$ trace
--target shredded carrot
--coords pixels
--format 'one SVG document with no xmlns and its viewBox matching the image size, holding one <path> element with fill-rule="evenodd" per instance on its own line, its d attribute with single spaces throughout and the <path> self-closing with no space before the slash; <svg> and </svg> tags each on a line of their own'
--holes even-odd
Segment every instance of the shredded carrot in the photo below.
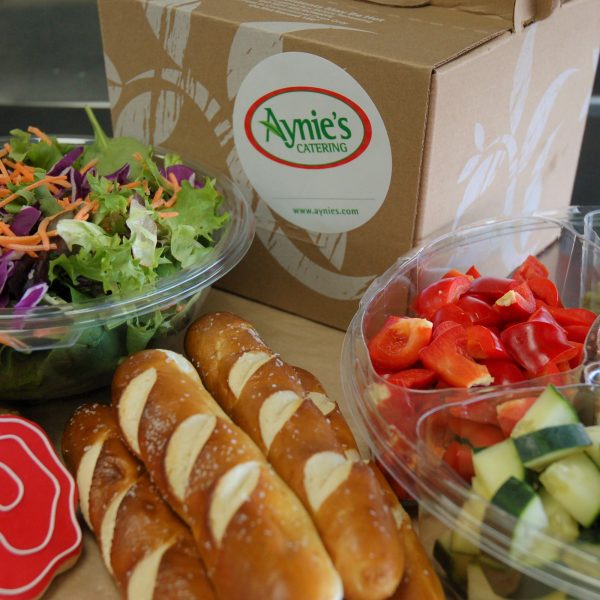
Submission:
<svg viewBox="0 0 600 600">
<path fill-rule="evenodd" d="M 23 342 L 9 335 L 4 333 L 0 333 L 0 344 L 3 344 L 17 350 L 23 350 L 27 348 L 27 345 Z"/>
<path fill-rule="evenodd" d="M 163 187 L 159 187 L 156 191 L 153 197 L 151 204 L 152 207 L 155 208 L 159 207 L 162 203 L 162 198 L 164 190 Z"/>
<path fill-rule="evenodd" d="M 139 181 L 133 181 L 135 182 L 131 182 L 124 184 L 120 185 L 120 188 L 123 189 L 133 189 L 142 185 L 143 184 Z"/>
<path fill-rule="evenodd" d="M 29 126 L 27 130 L 29 132 L 33 134 L 38 137 L 41 141 L 49 145 L 53 145 L 51 140 L 47 135 L 38 128 L 33 126 Z"/>
<path fill-rule="evenodd" d="M 7 146 L 6 144 L 2 150 L 0 150 L 0 158 L 2 158 L 8 155 L 9 151 L 9 149 L 5 146 Z"/>
<path fill-rule="evenodd" d="M 0 246 L 6 246 L 18 244 L 29 245 L 40 241 L 40 236 L 36 233 L 37 234 L 26 236 L 9 236 L 7 235 L 0 237 Z"/>
<path fill-rule="evenodd" d="M 99 159 L 96 158 L 92 159 L 82 167 L 79 171 L 80 174 L 84 174 L 91 169 L 97 164 L 98 160 Z"/>
<path fill-rule="evenodd" d="M 58 246 L 55 244 L 50 244 L 48 249 L 41 245 L 32 245 L 13 244 L 5 246 L 10 249 L 15 250 L 27 252 L 31 251 L 33 252 L 40 251 L 55 250 Z"/>
<path fill-rule="evenodd" d="M 11 236 L 15 236 L 14 232 L 13 232 L 7 224 L 0 220 L 0 233 Z"/>
<path fill-rule="evenodd" d="M 179 216 L 179 212 L 172 211 L 174 212 L 158 212 L 158 213 L 160 217 L 165 219 L 172 218 Z"/>
<path fill-rule="evenodd" d="M 25 187 L 20 189 L 19 192 L 26 191 L 30 191 L 36 188 L 49 183 L 53 183 L 65 188 L 70 188 L 71 184 L 67 182 L 65 176 L 47 176 Z M 13 200 L 19 197 L 19 193 L 15 192 L 1 201 L 0 204 L 0 208 L 8 204 Z"/>
<path fill-rule="evenodd" d="M 6 177 L 10 179 L 10 175 L 7 170 L 3 160 L 0 160 L 0 171 L 4 177 Z"/>
<path fill-rule="evenodd" d="M 90 202 L 86 202 L 88 203 L 84 203 L 74 217 L 75 220 L 87 220 L 89 217 L 88 213 L 92 210 L 93 206 Z"/>
</svg>

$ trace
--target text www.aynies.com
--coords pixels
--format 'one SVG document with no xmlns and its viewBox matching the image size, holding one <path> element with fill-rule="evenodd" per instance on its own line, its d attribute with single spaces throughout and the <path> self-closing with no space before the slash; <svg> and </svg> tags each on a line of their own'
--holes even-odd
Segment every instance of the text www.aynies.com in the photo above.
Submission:
<svg viewBox="0 0 600 600">
<path fill-rule="evenodd" d="M 338 215 L 342 216 L 347 215 L 359 215 L 359 209 L 355 208 L 342 209 L 332 208 L 294 208 L 293 210 L 294 214 L 311 215 Z"/>
</svg>

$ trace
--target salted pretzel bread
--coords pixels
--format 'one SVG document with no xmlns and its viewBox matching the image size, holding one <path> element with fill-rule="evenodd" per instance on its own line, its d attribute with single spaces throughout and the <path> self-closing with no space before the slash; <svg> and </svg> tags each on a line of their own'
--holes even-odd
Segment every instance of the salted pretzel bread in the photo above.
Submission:
<svg viewBox="0 0 600 600">
<path fill-rule="evenodd" d="M 220 599 L 284 599 L 339 600 L 342 596 L 341 582 L 311 520 L 300 502 L 278 476 L 249 437 L 227 417 L 203 386 L 194 368 L 183 356 L 164 350 L 147 350 L 129 357 L 118 368 L 113 380 L 113 404 L 117 412 L 120 428 L 130 448 L 142 459 L 154 482 L 172 507 L 191 529 L 209 576 Z"/>
</svg>

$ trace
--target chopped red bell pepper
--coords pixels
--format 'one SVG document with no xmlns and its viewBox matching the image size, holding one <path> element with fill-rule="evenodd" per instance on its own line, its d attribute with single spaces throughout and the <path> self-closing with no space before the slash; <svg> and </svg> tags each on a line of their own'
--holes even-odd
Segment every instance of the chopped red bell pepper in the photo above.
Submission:
<svg viewBox="0 0 600 600">
<path fill-rule="evenodd" d="M 477 269 L 473 264 L 466 272 L 465 274 L 474 278 L 475 279 L 482 277 L 480 273 Z"/>
<path fill-rule="evenodd" d="M 408 389 L 397 386 L 392 386 L 383 383 L 372 386 L 371 395 L 379 413 L 386 422 L 394 427 L 410 439 L 415 435 L 417 419 L 417 413 L 415 409 L 411 395 Z"/>
<path fill-rule="evenodd" d="M 474 475 L 473 458 L 473 450 L 466 444 L 462 444 L 454 439 L 446 449 L 443 456 L 443 460 L 457 473 L 466 481 L 469 482 Z"/>
<path fill-rule="evenodd" d="M 432 323 L 426 319 L 405 317 L 389 316 L 383 326 L 368 343 L 368 348 L 371 360 L 375 368 L 390 371 L 397 371 L 411 366 L 418 361 L 418 351 L 427 345 L 431 338 L 432 330 Z"/>
<path fill-rule="evenodd" d="M 510 358 L 499 337 L 493 331 L 486 327 L 481 325 L 473 325 L 466 327 L 467 343 L 467 351 L 470 356 L 475 359 L 505 359 Z"/>
<path fill-rule="evenodd" d="M 502 296 L 496 300 L 494 307 L 505 321 L 521 321 L 528 318 L 536 309 L 535 298 L 526 281 L 513 286 Z"/>
<path fill-rule="evenodd" d="M 494 359 L 492 360 L 484 360 L 483 362 L 494 379 L 494 385 L 503 385 L 521 382 L 526 380 L 525 375 L 512 359 L 503 360 Z"/>
<path fill-rule="evenodd" d="M 465 276 L 465 273 L 462 272 L 454 268 L 453 268 L 448 271 L 442 276 L 442 279 L 447 278 L 454 277 L 458 277 Z"/>
<path fill-rule="evenodd" d="M 480 298 L 471 294 L 466 294 L 458 300 L 456 305 L 466 313 L 470 318 L 473 324 L 488 326 L 499 326 L 502 322 L 502 318 L 498 312 L 489 304 Z"/>
<path fill-rule="evenodd" d="M 569 367 L 570 369 L 578 367 L 583 361 L 584 357 L 584 344 L 576 341 L 569 341 L 575 347 L 577 351 L 575 355 L 569 360 Z"/>
<path fill-rule="evenodd" d="M 506 437 L 498 426 L 492 424 L 477 422 L 463 418 L 454 416 L 450 416 L 448 422 L 449 427 L 452 432 L 463 441 L 466 441 L 472 448 L 484 448 L 503 441 Z"/>
<path fill-rule="evenodd" d="M 437 375 L 431 370 L 420 368 L 412 368 L 403 370 L 383 377 L 391 384 L 413 389 L 426 389 L 431 387 L 437 382 Z"/>
<path fill-rule="evenodd" d="M 541 305 L 529 316 L 528 321 L 539 321 L 549 323 L 564 330 L 564 327 L 558 324 L 558 323 L 552 314 L 545 305 Z"/>
<path fill-rule="evenodd" d="M 557 288 L 553 281 L 552 281 L 546 277 L 534 276 L 526 280 L 534 296 L 547 304 L 547 305 L 556 307 L 561 306 L 560 296 Z"/>
<path fill-rule="evenodd" d="M 586 325 L 566 325 L 564 327 L 568 340 L 572 342 L 584 343 L 588 333 L 590 329 L 590 327 Z"/>
<path fill-rule="evenodd" d="M 513 279 L 484 276 L 473 280 L 468 291 L 469 294 L 475 294 L 484 296 L 493 302 L 505 294 L 515 283 Z"/>
<path fill-rule="evenodd" d="M 457 304 L 447 304 L 436 311 L 436 312 L 432 319 L 434 330 L 443 322 L 450 321 L 458 323 L 462 325 L 472 325 L 472 320 L 470 315 Z"/>
<path fill-rule="evenodd" d="M 501 338 L 507 350 L 514 360 L 528 372 L 534 376 L 542 371 L 549 363 L 569 360 L 578 353 L 576 347 L 568 341 L 562 328 L 543 321 L 527 321 L 511 325 L 502 331 Z"/>
<path fill-rule="evenodd" d="M 464 275 L 453 277 L 449 277 L 435 282 L 423 289 L 416 299 L 415 304 L 415 311 L 427 319 L 431 319 L 435 314 L 438 309 L 445 305 L 453 303 L 463 294 L 468 290 L 471 284 L 470 278 Z"/>
<path fill-rule="evenodd" d="M 534 256 L 529 255 L 518 268 L 514 271 L 514 278 L 519 281 L 529 280 L 533 277 L 549 277 L 549 272 L 545 265 Z"/>
<path fill-rule="evenodd" d="M 448 330 L 434 339 L 425 347 L 420 350 L 419 357 L 425 367 L 437 373 L 440 377 L 453 386 L 466 388 L 479 385 L 488 385 L 492 384 L 492 378 L 485 366 L 477 363 L 468 355 L 466 347 L 467 341 L 467 336 L 465 328 L 461 326 L 457 326 Z"/>
<path fill-rule="evenodd" d="M 447 331 L 455 327 L 464 327 L 459 323 L 453 321 L 447 320 L 449 321 L 444 321 L 440 323 L 437 327 L 434 327 L 432 336 L 432 340 L 438 337 Z"/>
<path fill-rule="evenodd" d="M 533 403 L 537 400 L 537 396 L 520 398 L 504 402 L 496 407 L 499 425 L 503 432 L 508 437 L 510 435 L 516 424 L 525 414 Z"/>
<path fill-rule="evenodd" d="M 586 325 L 590 328 L 597 317 L 596 313 L 584 308 L 565 308 L 548 306 L 547 308 L 559 324 L 563 326 L 574 325 Z"/>
<path fill-rule="evenodd" d="M 478 423 L 498 425 L 496 410 L 494 405 L 486 400 L 456 403 L 455 405 L 449 407 L 449 412 L 452 416 L 457 417 Z"/>
</svg>

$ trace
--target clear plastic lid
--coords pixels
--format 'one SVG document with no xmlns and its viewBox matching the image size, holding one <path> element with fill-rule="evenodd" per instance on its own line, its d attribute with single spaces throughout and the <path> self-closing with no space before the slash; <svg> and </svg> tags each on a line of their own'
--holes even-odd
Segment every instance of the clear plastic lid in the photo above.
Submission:
<svg viewBox="0 0 600 600">
<path fill-rule="evenodd" d="M 116 326 L 128 319 L 172 306 L 189 299 L 218 280 L 231 270 L 243 257 L 250 247 L 254 234 L 254 218 L 248 202 L 238 187 L 225 176 L 190 162 L 185 162 L 196 170 L 198 174 L 215 179 L 217 190 L 224 196 L 219 210 L 229 213 L 230 217 L 226 224 L 215 235 L 215 244 L 204 260 L 171 276 L 160 278 L 156 284 L 147 287 L 132 295 L 115 299 L 107 296 L 81 304 L 62 304 L 58 306 L 39 305 L 35 308 L 19 311 L 9 308 L 0 308 L 0 332 L 16 342 L 15 348 L 24 351 L 49 349 L 69 346 L 75 343 L 84 329 L 93 326 Z M 85 144 L 90 142 L 90 138 L 80 137 L 58 136 L 60 143 Z M 160 158 L 161 152 L 157 150 L 155 156 Z"/>
<path fill-rule="evenodd" d="M 401 258 L 369 287 L 347 332 L 342 352 L 341 376 L 344 393 L 343 409 L 352 426 L 390 476 L 415 498 L 421 507 L 445 527 L 456 530 L 486 555 L 535 579 L 578 598 L 600 598 L 600 556 L 574 544 L 566 544 L 532 527 L 526 546 L 516 548 L 512 533 L 516 518 L 494 506 L 472 491 L 465 481 L 443 462 L 442 456 L 449 439 L 444 424 L 449 415 L 481 415 L 510 399 L 535 395 L 548 383 L 558 384 L 577 409 L 585 425 L 595 423 L 600 405 L 600 388 L 595 385 L 598 368 L 598 319 L 587 337 L 584 364 L 557 376 L 546 376 L 519 384 L 483 388 L 414 390 L 392 385 L 375 372 L 369 357 L 367 342 L 391 315 L 411 315 L 411 306 L 419 292 L 452 268 L 464 271 L 474 264 L 482 274 L 507 278 L 530 253 L 544 262 L 557 286 L 565 306 L 586 307 L 597 312 L 600 305 L 600 211 L 593 207 L 572 207 L 565 211 L 510 219 L 496 219 L 467 226 L 426 243 Z M 464 511 L 466 503 L 475 507 L 474 514 L 486 513 L 484 523 Z M 545 548 L 550 560 L 531 560 Z"/>
</svg>

